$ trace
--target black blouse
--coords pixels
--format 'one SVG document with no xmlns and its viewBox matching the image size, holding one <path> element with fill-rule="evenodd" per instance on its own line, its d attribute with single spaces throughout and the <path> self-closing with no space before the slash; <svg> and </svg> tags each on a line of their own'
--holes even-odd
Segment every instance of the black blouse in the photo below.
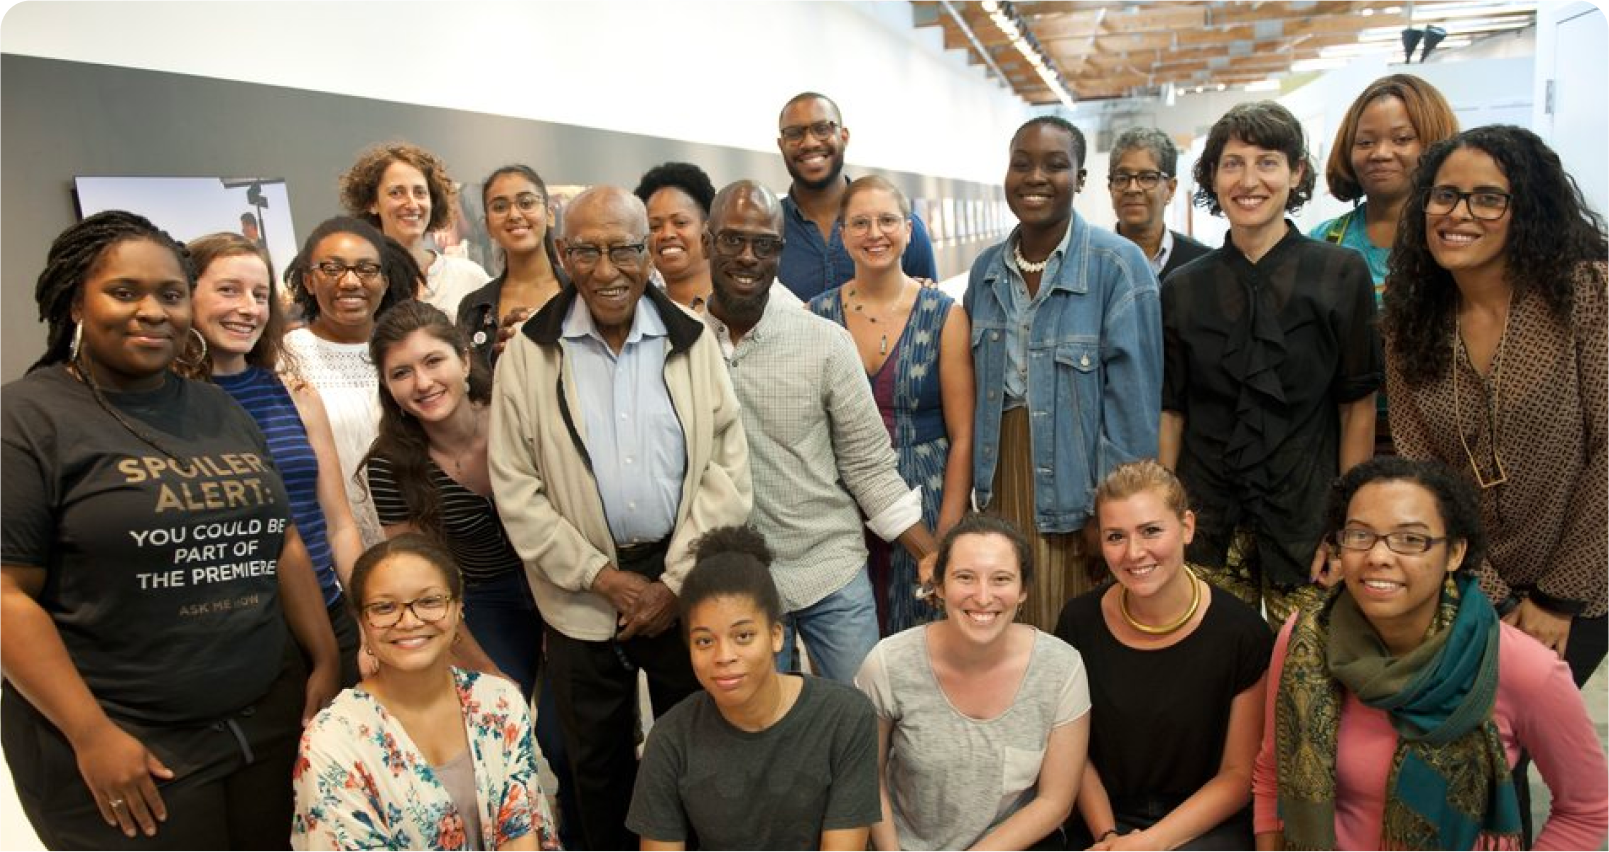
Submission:
<svg viewBox="0 0 1609 852">
<path fill-rule="evenodd" d="M 1372 281 L 1364 258 L 1355 251 L 1306 238 L 1287 220 L 1287 235 L 1254 264 L 1226 236 L 1223 246 L 1172 274 L 1162 292 L 1164 339 L 1163 410 L 1183 414 L 1185 422 L 1178 472 L 1198 509 L 1198 536 L 1190 547 L 1190 561 L 1221 567 L 1235 527 L 1250 527 L 1256 535 L 1263 573 L 1273 583 L 1287 588 L 1306 582 L 1314 549 L 1322 533 L 1324 499 L 1338 468 L 1340 427 L 1339 406 L 1362 399 L 1379 387 L 1383 374 L 1383 353 L 1376 323 Z"/>
</svg>

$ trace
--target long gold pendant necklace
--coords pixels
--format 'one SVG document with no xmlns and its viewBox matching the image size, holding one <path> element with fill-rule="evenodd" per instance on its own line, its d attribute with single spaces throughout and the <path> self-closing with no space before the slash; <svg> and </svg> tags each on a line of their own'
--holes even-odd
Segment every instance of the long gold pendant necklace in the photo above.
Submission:
<svg viewBox="0 0 1609 852">
<path fill-rule="evenodd" d="M 1452 360 L 1449 368 L 1452 374 L 1452 386 L 1454 410 L 1454 426 L 1480 488 L 1484 490 L 1506 483 L 1506 470 L 1500 455 L 1500 421 L 1501 417 L 1500 400 L 1501 362 L 1512 309 L 1512 297 L 1511 293 L 1509 309 L 1505 311 L 1503 329 L 1493 356 L 1490 372 L 1491 402 L 1488 413 L 1488 421 L 1491 438 L 1491 451 L 1496 475 L 1490 479 L 1486 478 L 1471 449 L 1464 432 L 1459 399 L 1460 395 L 1458 355 L 1462 339 L 1461 326 L 1456 307 L 1454 313 L 1455 324 L 1452 344 Z"/>
</svg>

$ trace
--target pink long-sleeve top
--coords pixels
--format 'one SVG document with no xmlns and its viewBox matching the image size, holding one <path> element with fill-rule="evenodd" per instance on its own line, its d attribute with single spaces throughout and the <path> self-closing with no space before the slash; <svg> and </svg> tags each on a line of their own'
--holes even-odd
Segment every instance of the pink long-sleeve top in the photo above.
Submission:
<svg viewBox="0 0 1609 852">
<path fill-rule="evenodd" d="M 1499 680 L 1494 717 L 1511 769 L 1523 748 L 1528 751 L 1552 794 L 1551 810 L 1532 847 L 1537 850 L 1599 848 L 1609 831 L 1609 768 L 1581 695 L 1572 682 L 1569 669 L 1556 654 L 1516 628 L 1501 623 L 1499 645 Z M 1335 804 L 1336 840 L 1340 849 L 1380 849 L 1387 781 L 1398 738 L 1385 712 L 1367 706 L 1348 690 L 1344 698 L 1340 721 Z M 1254 766 L 1253 779 L 1255 833 L 1283 830 L 1277 814 L 1278 764 L 1275 748 L 1275 702 L 1292 626 L 1289 620 L 1278 635 L 1271 663 L 1263 741 Z"/>
</svg>

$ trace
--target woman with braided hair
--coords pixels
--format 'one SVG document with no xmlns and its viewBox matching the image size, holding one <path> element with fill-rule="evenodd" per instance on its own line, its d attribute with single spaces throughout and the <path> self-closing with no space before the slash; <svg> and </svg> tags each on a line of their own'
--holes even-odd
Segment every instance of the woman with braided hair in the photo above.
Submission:
<svg viewBox="0 0 1609 852">
<path fill-rule="evenodd" d="M 27 376 L 0 389 L 0 464 L 0 663 L 5 679 L 0 707 L 0 736 L 22 805 L 38 835 L 52 848 L 251 848 L 285 842 L 291 814 L 289 775 L 301 727 L 339 688 L 336 646 L 307 553 L 288 515 L 286 494 L 262 434 L 246 412 L 214 385 L 183 379 L 170 369 L 191 336 L 192 277 L 185 249 L 145 219 L 113 210 L 91 216 L 56 238 L 35 291 L 42 318 L 49 323 L 48 350 Z M 289 634 L 311 655 L 310 678 Z"/>
<path fill-rule="evenodd" d="M 1511 770 L 1522 751 L 1532 756 L 1551 792 L 1549 812 L 1532 849 L 1591 849 L 1600 847 L 1609 828 L 1609 794 L 1604 753 L 1568 667 L 1554 653 L 1518 628 L 1501 622 L 1473 575 L 1488 545 L 1471 485 L 1443 464 L 1382 456 L 1355 466 L 1337 480 L 1329 495 L 1326 522 L 1340 557 L 1341 582 L 1315 605 L 1305 605 L 1289 618 L 1276 641 L 1270 669 L 1263 744 L 1252 769 L 1257 849 L 1525 849 Z"/>
</svg>

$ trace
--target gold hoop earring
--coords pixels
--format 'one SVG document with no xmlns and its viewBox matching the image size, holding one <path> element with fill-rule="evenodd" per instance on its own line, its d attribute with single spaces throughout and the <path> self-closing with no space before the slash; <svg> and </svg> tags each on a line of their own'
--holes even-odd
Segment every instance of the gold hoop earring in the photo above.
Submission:
<svg viewBox="0 0 1609 852">
<path fill-rule="evenodd" d="M 189 331 L 199 343 L 199 353 L 193 358 L 187 360 L 181 356 L 175 359 L 182 365 L 192 369 L 198 368 L 207 362 L 208 354 L 208 345 L 206 339 L 193 325 Z"/>
</svg>

